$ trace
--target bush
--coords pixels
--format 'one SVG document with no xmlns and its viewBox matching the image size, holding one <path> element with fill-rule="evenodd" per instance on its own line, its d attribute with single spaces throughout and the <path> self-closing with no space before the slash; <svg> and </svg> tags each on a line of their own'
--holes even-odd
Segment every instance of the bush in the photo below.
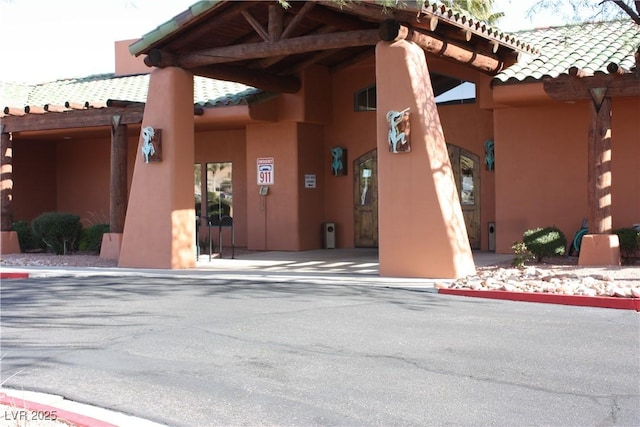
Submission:
<svg viewBox="0 0 640 427">
<path fill-rule="evenodd" d="M 511 263 L 512 266 L 520 269 L 524 268 L 525 262 L 534 257 L 523 242 L 514 242 L 512 246 L 512 250 L 514 251 L 514 257 Z"/>
<path fill-rule="evenodd" d="M 618 235 L 619 241 L 620 252 L 622 264 L 627 265 L 634 264 L 636 252 L 640 249 L 640 231 L 633 228 L 621 228 L 613 231 L 613 233 Z"/>
<path fill-rule="evenodd" d="M 99 252 L 101 248 L 102 238 L 104 233 L 108 233 L 110 230 L 109 224 L 102 224 L 98 223 L 90 226 L 85 229 L 83 229 L 79 243 L 79 250 L 85 252 Z"/>
<path fill-rule="evenodd" d="M 33 220 L 31 225 L 33 234 L 35 238 L 45 243 L 48 249 L 57 254 L 64 254 L 78 248 L 77 246 L 82 229 L 79 216 L 66 213 L 48 212 L 42 214 Z"/>
<path fill-rule="evenodd" d="M 551 226 L 552 227 L 539 228 L 528 230 L 523 234 L 523 241 L 527 248 L 533 255 L 538 262 L 540 262 L 546 257 L 563 255 L 565 253 L 567 244 L 566 238 L 562 231 L 555 227 Z"/>
<path fill-rule="evenodd" d="M 37 242 L 32 233 L 31 226 L 27 221 L 19 221 L 12 223 L 12 230 L 17 233 L 21 252 L 26 252 L 34 250 L 40 247 Z"/>
</svg>

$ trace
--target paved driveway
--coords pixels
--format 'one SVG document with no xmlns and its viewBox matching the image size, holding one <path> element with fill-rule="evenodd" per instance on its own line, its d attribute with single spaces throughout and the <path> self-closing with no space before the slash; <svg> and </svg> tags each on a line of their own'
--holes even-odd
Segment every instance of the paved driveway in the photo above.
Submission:
<svg viewBox="0 0 640 427">
<path fill-rule="evenodd" d="M 222 425 L 640 425 L 640 317 L 633 311 L 600 309 L 463 298 L 399 289 L 302 277 L 265 277 L 257 275 L 220 278 L 99 277 L 16 280 L 2 282 L 2 379 L 7 386 L 62 394 L 70 399 L 102 406 L 172 425 L 197 426 Z"/>
</svg>

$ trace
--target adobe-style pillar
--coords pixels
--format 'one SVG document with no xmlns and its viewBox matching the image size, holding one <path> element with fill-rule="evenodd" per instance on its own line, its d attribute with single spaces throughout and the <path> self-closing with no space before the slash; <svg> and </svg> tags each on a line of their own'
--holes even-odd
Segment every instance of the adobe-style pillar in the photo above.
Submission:
<svg viewBox="0 0 640 427">
<path fill-rule="evenodd" d="M 121 123 L 121 115 L 112 115 L 111 132 L 110 183 L 110 233 L 104 233 L 99 257 L 109 259 L 119 259 L 119 257 L 127 205 L 127 126 Z"/>
<path fill-rule="evenodd" d="M 588 223 L 589 233 L 582 238 L 578 262 L 580 266 L 620 265 L 620 255 L 619 238 L 616 234 L 612 234 L 612 220 L 610 209 L 612 203 L 611 198 L 612 171 L 611 158 L 611 99 L 606 95 L 607 87 L 590 89 L 591 99 L 589 103 L 590 107 L 590 123 L 588 135 Z"/>
<path fill-rule="evenodd" d="M 12 231 L 13 209 L 13 196 L 12 192 L 13 184 L 12 162 L 13 158 L 12 145 L 12 136 L 8 133 L 4 132 L 3 125 L 0 125 L 0 189 L 1 193 L 0 216 L 0 254 L 20 253 L 20 248 L 17 233 Z"/>
<path fill-rule="evenodd" d="M 118 266 L 125 267 L 181 269 L 195 267 L 195 213 L 193 176 L 194 160 L 193 81 L 193 74 L 180 68 L 170 67 L 154 70 L 151 74 L 142 128 L 153 127 L 161 145 L 161 160 L 147 162 L 142 150 L 147 147 L 147 139 L 141 135 L 135 161 Z"/>
<path fill-rule="evenodd" d="M 401 40 L 393 42 L 380 41 L 376 47 L 377 122 L 379 226 L 379 270 L 381 276 L 436 278 L 459 278 L 475 273 L 475 267 L 443 133 L 432 89 L 425 55 L 422 49 L 410 41 Z M 391 111 L 401 112 L 407 109 L 410 115 L 410 130 L 411 150 L 407 152 L 391 153 L 389 147 L 390 126 L 387 120 L 387 113 Z"/>
</svg>

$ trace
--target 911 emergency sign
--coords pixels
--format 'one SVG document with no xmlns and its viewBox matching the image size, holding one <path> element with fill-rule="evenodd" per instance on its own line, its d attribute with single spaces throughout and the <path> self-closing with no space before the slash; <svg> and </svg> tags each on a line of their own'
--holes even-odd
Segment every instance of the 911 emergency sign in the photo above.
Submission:
<svg viewBox="0 0 640 427">
<path fill-rule="evenodd" d="M 274 160 L 273 156 L 268 158 L 257 158 L 257 185 L 274 185 Z"/>
</svg>

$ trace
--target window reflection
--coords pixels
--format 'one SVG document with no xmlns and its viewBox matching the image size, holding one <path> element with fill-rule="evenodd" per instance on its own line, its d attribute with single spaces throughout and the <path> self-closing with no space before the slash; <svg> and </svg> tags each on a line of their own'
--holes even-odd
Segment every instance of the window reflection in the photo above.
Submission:
<svg viewBox="0 0 640 427">
<path fill-rule="evenodd" d="M 475 164 L 474 160 L 464 155 L 460 155 L 461 188 L 461 205 L 471 205 L 475 204 L 474 172 Z"/>
<path fill-rule="evenodd" d="M 232 175 L 232 162 L 206 163 L 206 183 L 207 193 L 206 197 L 207 207 L 207 216 L 211 219 L 214 217 L 233 216 L 233 198 Z"/>
<path fill-rule="evenodd" d="M 367 205 L 371 204 L 372 200 L 371 190 L 372 180 L 372 160 L 368 160 L 360 164 L 360 186 L 359 184 L 360 192 L 360 205 Z"/>
</svg>

